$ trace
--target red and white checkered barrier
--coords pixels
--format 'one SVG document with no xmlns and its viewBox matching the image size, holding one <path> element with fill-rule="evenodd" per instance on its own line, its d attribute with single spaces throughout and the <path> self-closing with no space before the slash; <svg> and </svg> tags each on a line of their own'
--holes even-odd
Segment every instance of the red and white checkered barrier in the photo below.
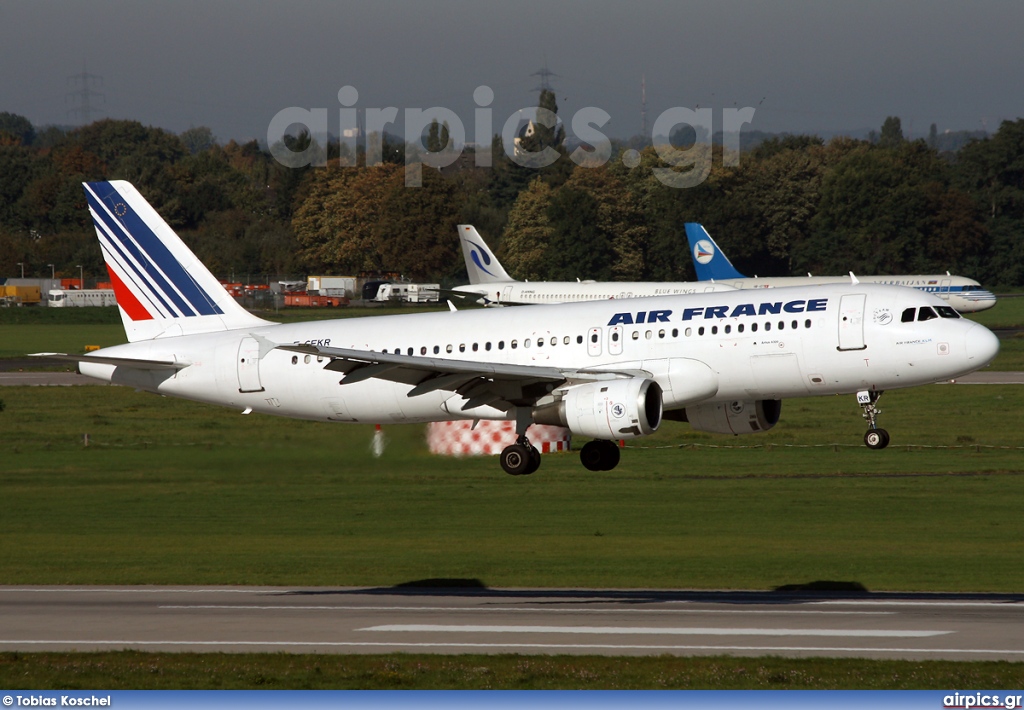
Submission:
<svg viewBox="0 0 1024 710">
<path fill-rule="evenodd" d="M 480 420 L 474 430 L 470 420 L 429 423 L 427 430 L 427 443 L 431 453 L 454 456 L 475 455 L 498 455 L 504 448 L 516 442 L 515 421 Z M 570 450 L 571 436 L 569 429 L 555 426 L 534 424 L 529 427 L 527 434 L 531 444 L 543 453 Z"/>
</svg>

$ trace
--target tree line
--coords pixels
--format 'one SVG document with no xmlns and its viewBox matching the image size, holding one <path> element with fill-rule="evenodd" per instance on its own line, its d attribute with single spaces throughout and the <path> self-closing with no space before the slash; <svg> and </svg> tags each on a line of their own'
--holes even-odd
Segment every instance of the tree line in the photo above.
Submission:
<svg viewBox="0 0 1024 710">
<path fill-rule="evenodd" d="M 456 283 L 466 278 L 454 226 L 474 223 L 514 276 L 524 279 L 685 280 L 694 278 L 683 223 L 701 221 L 740 271 L 752 275 L 949 272 L 975 278 L 989 287 L 1006 290 L 1024 285 L 1024 119 L 1004 122 L 995 134 L 972 140 L 955 151 L 945 151 L 933 133 L 928 140 L 905 140 L 897 118 L 890 118 L 870 140 L 776 135 L 729 161 L 720 146 L 707 147 L 713 165 L 706 180 L 686 190 L 666 186 L 653 172 L 666 166 L 654 148 L 614 144 L 612 159 L 600 165 L 571 162 L 560 131 L 537 131 L 524 146 L 535 152 L 547 142 L 560 154 L 553 166 L 524 168 L 506 154 L 497 136 L 491 146 L 493 166 L 477 168 L 472 151 L 441 171 L 423 166 L 422 187 L 406 187 L 406 153 L 451 150 L 445 127 L 432 126 L 421 145 L 411 146 L 385 135 L 380 163 L 337 142 L 326 145 L 327 167 L 286 167 L 256 142 L 220 144 L 207 128 L 194 128 L 179 135 L 131 121 L 105 120 L 72 130 L 36 129 L 24 117 L 0 113 L 0 267 L 4 275 L 18 275 L 16 263 L 26 264 L 26 275 L 49 276 L 49 265 L 71 276 L 81 263 L 89 275 L 104 274 L 80 182 L 121 178 L 133 182 L 216 275 L 223 276 L 398 272 L 412 279 Z M 309 137 L 285 136 L 291 150 L 305 149 Z"/>
</svg>

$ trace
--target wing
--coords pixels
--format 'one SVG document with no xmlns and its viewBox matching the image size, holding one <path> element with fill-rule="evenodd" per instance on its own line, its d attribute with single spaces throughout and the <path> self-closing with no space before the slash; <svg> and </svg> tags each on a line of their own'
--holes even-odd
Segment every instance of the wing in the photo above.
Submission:
<svg viewBox="0 0 1024 710">
<path fill-rule="evenodd" d="M 308 345 L 278 345 L 277 349 L 329 358 L 325 369 L 343 373 L 340 385 L 351 384 L 373 378 L 412 385 L 407 397 L 414 397 L 438 390 L 450 391 L 461 395 L 468 400 L 462 407 L 464 411 L 480 406 L 488 405 L 507 411 L 516 406 L 532 406 L 562 385 L 639 376 L 650 377 L 650 373 L 630 370 L 574 370 L 551 367 L 438 358 Z"/>
</svg>

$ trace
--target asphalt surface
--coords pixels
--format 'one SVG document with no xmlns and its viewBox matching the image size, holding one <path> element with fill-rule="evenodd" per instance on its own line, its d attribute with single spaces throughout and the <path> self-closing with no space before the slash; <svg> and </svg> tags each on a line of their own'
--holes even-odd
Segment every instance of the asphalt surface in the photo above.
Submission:
<svg viewBox="0 0 1024 710">
<path fill-rule="evenodd" d="M 354 653 L 416 652 L 445 654 L 482 653 L 635 655 L 758 655 L 1024 661 L 1024 595 L 951 595 L 929 594 L 690 592 L 679 591 L 429 589 L 425 588 L 335 589 L 148 587 L 0 587 L 0 651 L 141 649 L 151 651 Z"/>
</svg>

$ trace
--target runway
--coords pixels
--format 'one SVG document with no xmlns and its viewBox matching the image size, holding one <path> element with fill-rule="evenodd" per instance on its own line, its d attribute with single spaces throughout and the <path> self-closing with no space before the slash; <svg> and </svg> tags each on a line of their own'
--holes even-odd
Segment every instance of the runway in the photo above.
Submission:
<svg viewBox="0 0 1024 710">
<path fill-rule="evenodd" d="M 0 651 L 79 651 L 129 649 L 156 651 L 328 653 L 341 654 L 403 652 L 445 654 L 478 653 L 640 655 L 830 656 L 835 657 L 1024 661 L 1024 595 L 698 592 L 574 590 L 411 589 L 309 589 L 222 587 L 0 587 Z"/>
</svg>

